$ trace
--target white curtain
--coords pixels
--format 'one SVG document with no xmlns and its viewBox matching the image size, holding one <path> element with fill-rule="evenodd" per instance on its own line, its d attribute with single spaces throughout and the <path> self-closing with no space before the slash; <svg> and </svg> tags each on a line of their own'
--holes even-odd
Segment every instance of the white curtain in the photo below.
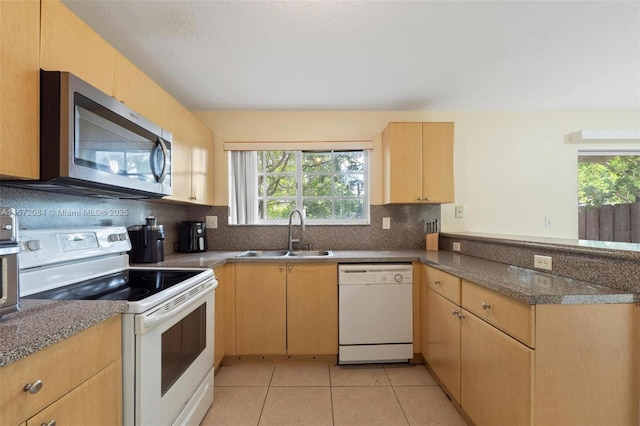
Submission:
<svg viewBox="0 0 640 426">
<path fill-rule="evenodd" d="M 230 154 L 229 180 L 230 184 L 229 192 L 230 196 L 230 217 L 229 219 L 231 224 L 254 224 L 258 222 L 258 191 L 257 168 L 257 151 L 231 151 Z"/>
</svg>

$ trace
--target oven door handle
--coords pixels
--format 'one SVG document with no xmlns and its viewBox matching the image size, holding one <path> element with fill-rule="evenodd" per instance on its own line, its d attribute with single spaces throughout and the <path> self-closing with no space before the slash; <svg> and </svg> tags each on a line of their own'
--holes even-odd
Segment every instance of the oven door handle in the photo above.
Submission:
<svg viewBox="0 0 640 426">
<path fill-rule="evenodd" d="M 192 295 L 188 300 L 171 307 L 161 308 L 147 315 L 136 316 L 135 321 L 135 334 L 140 335 L 145 333 L 167 320 L 175 318 L 178 315 L 186 310 L 188 310 L 194 305 L 202 303 L 202 299 L 206 296 L 208 292 L 214 292 L 215 286 L 208 285 L 198 293 Z M 168 305 L 163 303 L 163 307 Z M 157 312 L 162 311 L 162 313 Z"/>
</svg>

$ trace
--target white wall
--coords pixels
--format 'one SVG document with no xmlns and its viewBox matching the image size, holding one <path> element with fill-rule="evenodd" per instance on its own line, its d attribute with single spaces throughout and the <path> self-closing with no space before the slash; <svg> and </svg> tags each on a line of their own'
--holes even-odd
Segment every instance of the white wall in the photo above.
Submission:
<svg viewBox="0 0 640 426">
<path fill-rule="evenodd" d="M 227 159 L 222 147 L 224 141 L 332 140 L 373 139 L 376 146 L 371 154 L 372 204 L 381 204 L 382 199 L 380 141 L 380 132 L 389 121 L 452 121 L 456 122 L 455 145 L 455 165 L 456 205 L 464 205 L 465 218 L 454 219 L 454 204 L 442 205 L 442 230 L 447 231 L 464 231 L 577 239 L 577 150 L 588 148 L 602 148 L 602 146 L 565 144 L 564 136 L 580 129 L 640 129 L 640 113 L 636 111 L 584 112 L 270 112 L 221 112 L 203 111 L 194 113 L 214 131 L 214 183 L 215 205 L 228 205 L 227 170 Z M 552 216 L 552 228 L 545 228 L 545 216 Z M 618 147 L 640 149 L 639 144 L 625 144 Z"/>
</svg>

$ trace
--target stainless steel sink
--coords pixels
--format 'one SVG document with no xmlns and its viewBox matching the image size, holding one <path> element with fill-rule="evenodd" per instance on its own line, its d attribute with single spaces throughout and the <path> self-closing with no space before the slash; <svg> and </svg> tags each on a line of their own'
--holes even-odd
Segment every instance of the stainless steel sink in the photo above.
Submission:
<svg viewBox="0 0 640 426">
<path fill-rule="evenodd" d="M 333 256 L 333 252 L 330 250 L 323 250 L 317 251 L 311 250 L 305 251 L 307 250 L 301 250 L 297 251 L 289 251 L 286 256 L 295 257 L 322 257 Z"/>
<path fill-rule="evenodd" d="M 259 258 L 268 257 L 283 257 L 287 255 L 288 251 L 284 250 L 285 251 L 263 251 L 249 250 L 245 252 L 244 252 L 237 256 L 238 257 L 261 257 Z"/>
<path fill-rule="evenodd" d="M 239 257 L 262 258 L 300 257 L 308 258 L 313 257 L 329 257 L 333 256 L 333 252 L 330 250 L 302 250 L 288 251 L 284 250 L 278 251 L 268 251 L 248 250 L 236 256 Z"/>
</svg>

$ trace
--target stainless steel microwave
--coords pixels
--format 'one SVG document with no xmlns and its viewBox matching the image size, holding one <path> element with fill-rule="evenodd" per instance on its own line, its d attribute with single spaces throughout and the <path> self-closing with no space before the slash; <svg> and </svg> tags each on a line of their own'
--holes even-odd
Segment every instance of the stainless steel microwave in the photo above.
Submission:
<svg viewBox="0 0 640 426">
<path fill-rule="evenodd" d="M 172 135 L 164 129 L 141 116 L 127 106 L 68 72 L 42 70 L 41 75 L 41 111 L 40 182 L 21 182 L 21 184 L 48 191 L 118 198 L 159 198 L 171 194 L 171 145 Z"/>
</svg>

